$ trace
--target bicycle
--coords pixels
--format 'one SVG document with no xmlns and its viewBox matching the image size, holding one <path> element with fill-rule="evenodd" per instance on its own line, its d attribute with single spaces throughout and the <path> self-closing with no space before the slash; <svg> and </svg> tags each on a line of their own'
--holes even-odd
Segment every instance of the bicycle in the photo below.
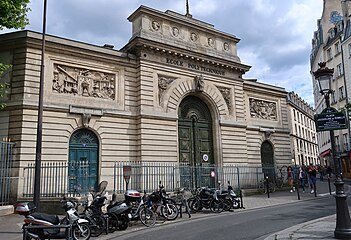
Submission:
<svg viewBox="0 0 351 240">
<path fill-rule="evenodd" d="M 152 210 L 160 216 L 164 217 L 166 220 L 170 220 L 171 221 L 176 219 L 179 213 L 179 211 L 176 205 L 175 201 L 170 198 L 168 198 L 165 190 L 163 185 L 162 185 L 160 180 L 160 183 L 158 191 L 153 192 L 149 197 L 149 201 L 147 202 L 148 206 L 150 206 Z"/>
<path fill-rule="evenodd" d="M 263 180 L 260 180 L 258 187 L 258 191 L 261 193 L 267 193 L 267 180 L 265 179 L 261 179 Z M 270 193 L 272 193 L 276 191 L 275 186 L 275 185 L 272 181 L 268 180 L 268 188 Z"/>
<path fill-rule="evenodd" d="M 176 206 L 179 206 L 179 213 L 181 216 L 183 212 L 186 212 L 188 215 L 190 219 L 191 217 L 191 213 L 190 208 L 188 202 L 188 201 L 185 196 L 186 195 L 186 191 L 185 188 L 179 188 L 175 193 L 177 194 L 171 198 L 176 202 Z"/>
</svg>

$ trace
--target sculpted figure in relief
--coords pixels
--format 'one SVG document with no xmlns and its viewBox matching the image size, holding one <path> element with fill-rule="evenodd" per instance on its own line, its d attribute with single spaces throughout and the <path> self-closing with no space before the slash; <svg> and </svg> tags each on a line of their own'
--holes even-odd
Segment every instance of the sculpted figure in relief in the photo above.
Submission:
<svg viewBox="0 0 351 240">
<path fill-rule="evenodd" d="M 200 92 L 204 90 L 204 79 L 202 75 L 199 75 L 194 78 L 195 82 L 195 89 L 196 91 L 200 91 Z"/>
<path fill-rule="evenodd" d="M 158 31 L 160 29 L 160 25 L 157 21 L 153 21 L 152 24 L 152 29 L 156 31 Z"/>
<path fill-rule="evenodd" d="M 213 47 L 214 45 L 214 40 L 212 38 L 208 38 L 208 46 Z"/>
<path fill-rule="evenodd" d="M 52 90 L 57 93 L 78 95 L 88 97 L 94 97 L 115 100 L 115 75 L 87 69 L 80 68 L 76 68 L 57 64 L 54 64 L 54 78 L 52 81 Z"/>
<path fill-rule="evenodd" d="M 277 120 L 277 114 L 276 103 L 265 101 L 251 98 L 249 99 L 250 103 L 250 113 L 251 117 L 256 118 L 258 118 L 268 120 Z"/>
<path fill-rule="evenodd" d="M 177 27 L 173 27 L 172 30 L 172 34 L 175 38 L 176 37 L 179 35 L 179 29 Z"/>
<path fill-rule="evenodd" d="M 196 33 L 192 32 L 191 35 L 190 39 L 191 37 L 191 41 L 196 42 L 198 38 Z"/>
<path fill-rule="evenodd" d="M 158 83 L 159 93 L 159 99 L 160 101 L 162 97 L 164 92 L 165 92 L 168 87 L 174 80 L 174 78 L 170 78 L 162 76 L 163 77 L 159 77 Z"/>
</svg>

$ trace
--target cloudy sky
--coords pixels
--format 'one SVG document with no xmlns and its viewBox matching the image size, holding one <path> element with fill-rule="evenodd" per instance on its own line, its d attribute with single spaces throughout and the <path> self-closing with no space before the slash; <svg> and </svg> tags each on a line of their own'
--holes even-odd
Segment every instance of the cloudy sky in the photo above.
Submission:
<svg viewBox="0 0 351 240">
<path fill-rule="evenodd" d="M 241 59 L 242 63 L 252 66 L 251 70 L 243 77 L 248 78 L 255 78 L 262 82 L 283 87 L 288 91 L 294 91 L 314 107 L 309 64 L 309 58 L 313 33 L 317 28 L 316 24 L 322 13 L 323 0 L 193 0 L 189 0 L 190 12 L 194 18 L 213 24 L 216 29 L 236 36 L 241 39 L 238 45 L 238 54 Z M 147 6 L 162 11 L 170 10 L 185 14 L 185 0 L 47 0 L 48 4 L 47 15 L 47 34 L 53 35 L 98 45 L 110 44 L 114 45 L 115 49 L 119 49 L 125 45 L 131 36 L 131 25 L 126 18 L 141 5 Z M 43 0 L 31 0 L 29 17 L 30 25 L 26 28 L 31 30 L 41 32 L 42 28 Z"/>
</svg>

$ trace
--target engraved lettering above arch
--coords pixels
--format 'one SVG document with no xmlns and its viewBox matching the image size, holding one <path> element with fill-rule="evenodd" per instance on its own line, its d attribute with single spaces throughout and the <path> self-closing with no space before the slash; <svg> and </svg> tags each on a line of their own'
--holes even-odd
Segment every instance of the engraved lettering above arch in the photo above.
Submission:
<svg viewBox="0 0 351 240">
<path fill-rule="evenodd" d="M 217 86 L 218 89 L 221 93 L 225 101 L 230 112 L 231 112 L 232 108 L 231 105 L 232 107 L 231 100 L 231 95 L 230 88 L 220 87 Z"/>
<path fill-rule="evenodd" d="M 161 101 L 161 99 L 164 93 L 167 89 L 170 84 L 175 80 L 175 78 L 162 76 L 159 76 L 158 82 L 159 96 L 159 101 Z"/>
<path fill-rule="evenodd" d="M 115 74 L 100 72 L 102 71 L 91 70 L 86 68 L 82 68 L 67 66 L 59 64 L 54 64 L 54 78 L 52 82 L 52 91 L 58 93 L 70 95 L 75 95 L 89 97 L 106 99 L 115 100 L 116 84 L 116 76 Z"/>
<path fill-rule="evenodd" d="M 250 110 L 250 114 L 252 118 L 257 118 L 267 120 L 277 120 L 277 107 L 275 102 L 271 102 L 257 99 L 251 98 L 249 98 Z"/>
</svg>

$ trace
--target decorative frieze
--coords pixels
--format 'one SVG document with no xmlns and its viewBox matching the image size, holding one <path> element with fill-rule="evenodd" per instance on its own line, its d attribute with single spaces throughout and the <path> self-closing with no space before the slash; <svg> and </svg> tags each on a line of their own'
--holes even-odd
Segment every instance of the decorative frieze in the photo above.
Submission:
<svg viewBox="0 0 351 240">
<path fill-rule="evenodd" d="M 56 64 L 54 64 L 54 77 L 52 87 L 53 92 L 65 94 L 75 95 L 89 97 L 101 98 L 115 100 L 115 95 L 116 87 L 115 74 L 106 73 L 94 70 L 91 70 L 83 68 L 73 67 Z"/>
<path fill-rule="evenodd" d="M 158 83 L 158 87 L 159 99 L 160 101 L 164 93 L 168 87 L 175 79 L 176 78 L 167 77 L 163 76 L 159 76 Z"/>
<path fill-rule="evenodd" d="M 218 89 L 221 93 L 225 101 L 230 112 L 231 112 L 232 108 L 231 99 L 230 89 L 228 88 L 223 87 L 219 87 L 217 86 Z"/>
<path fill-rule="evenodd" d="M 252 118 L 257 118 L 267 120 L 277 120 L 277 107 L 275 102 L 271 102 L 257 99 L 251 98 L 249 98 L 250 110 L 250 114 Z"/>
</svg>

